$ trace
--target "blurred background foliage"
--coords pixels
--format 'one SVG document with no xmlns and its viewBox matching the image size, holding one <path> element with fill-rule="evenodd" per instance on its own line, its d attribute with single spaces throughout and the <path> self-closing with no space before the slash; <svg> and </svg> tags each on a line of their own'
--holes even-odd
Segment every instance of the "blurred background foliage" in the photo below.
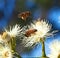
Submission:
<svg viewBox="0 0 60 58">
<path fill-rule="evenodd" d="M 15 8 L 13 13 L 13 16 L 12 16 L 12 21 L 9 23 L 13 25 L 14 23 L 19 23 L 20 24 L 22 22 L 21 19 L 18 18 L 18 14 L 25 11 L 30 11 L 31 12 L 31 15 L 30 17 L 29 20 L 32 20 L 33 19 L 34 20 L 34 19 L 38 19 L 40 17 L 41 19 L 50 19 L 51 20 L 50 18 L 51 18 L 52 13 L 51 12 L 54 12 L 54 13 L 57 12 L 57 11 L 56 12 L 54 8 L 56 8 L 57 9 L 58 8 L 59 9 L 60 8 L 60 0 L 16 0 L 16 2 L 15 2 Z M 56 20 L 57 17 L 55 19 L 53 19 L 53 17 L 52 17 L 53 20 Z M 57 27 L 58 30 L 60 27 L 59 28 Z M 60 14 L 58 15 L 59 16 Z M 15 21 L 15 22 L 12 22 Z M 60 12 L 58 11 L 58 12 Z M 53 8 L 53 9 L 52 8 Z M 53 9 L 54 9 L 54 10 Z M 54 11 L 55 11 L 55 12 Z M 54 15 L 53 15 L 54 16 Z M 55 16 L 56 16 L 56 15 Z M 21 22 L 20 22 L 21 21 Z M 25 22 L 24 22 L 25 23 Z M 50 23 L 51 23 L 51 22 Z"/>
</svg>

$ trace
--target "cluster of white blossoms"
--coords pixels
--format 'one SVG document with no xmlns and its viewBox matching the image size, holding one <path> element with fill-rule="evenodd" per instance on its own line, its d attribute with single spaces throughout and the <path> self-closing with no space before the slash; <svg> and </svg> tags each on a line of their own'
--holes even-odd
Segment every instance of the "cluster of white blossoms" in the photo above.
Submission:
<svg viewBox="0 0 60 58">
<path fill-rule="evenodd" d="M 6 31 L 2 33 L 4 34 L 0 35 L 0 58 L 13 58 L 12 52 L 10 44 L 8 44 L 8 41 L 9 43 L 12 38 L 12 37 L 16 38 L 14 37 L 19 36 L 20 33 L 22 29 L 21 29 L 19 25 L 16 24 L 12 29 L 11 27 L 9 32 L 6 28 L 5 30 Z M 14 43 L 14 42 L 13 41 L 13 43 Z M 16 44 L 16 43 L 15 42 L 15 44 Z"/>
<path fill-rule="evenodd" d="M 29 29 L 27 30 L 32 29 L 30 30 L 34 29 L 38 30 L 37 31 L 33 33 L 29 36 L 28 37 L 24 37 L 23 41 L 21 42 L 23 42 L 25 47 L 28 47 L 33 45 L 34 44 L 40 43 L 40 40 L 46 38 L 44 37 L 49 37 L 50 35 L 54 35 L 52 34 L 56 32 L 55 31 L 51 32 L 50 33 L 51 29 L 51 26 L 52 28 L 51 23 L 50 25 L 47 21 L 43 20 L 38 20 L 33 22 L 35 23 L 30 25 L 32 26 L 29 26 Z"/>
<path fill-rule="evenodd" d="M 19 37 L 22 35 L 24 30 L 22 30 L 26 28 L 24 27 L 25 28 L 20 28 L 20 27 L 17 23 L 15 26 L 11 27 L 10 26 L 10 30 L 5 29 L 5 32 L 3 32 L 2 39 L 4 39 L 5 42 L 9 42 L 12 38 Z"/>
<path fill-rule="evenodd" d="M 4 41 L 0 36 L 0 58 L 12 58 L 12 54 L 11 49 L 7 44 L 6 45 Z"/>
<path fill-rule="evenodd" d="M 23 39 L 22 39 L 22 43 L 24 45 L 24 47 L 30 47 L 33 46 L 34 44 L 40 43 L 41 39 L 44 40 L 46 37 L 48 37 L 54 34 L 53 33 L 55 33 L 56 31 L 50 32 L 51 31 L 51 27 L 52 27 L 51 24 L 50 24 L 46 21 L 45 20 L 37 20 L 37 21 L 34 21 L 34 24 L 32 24 L 28 26 L 30 28 L 26 29 L 24 26 L 23 28 L 20 28 L 20 26 L 16 24 L 13 28 L 10 28 L 10 30 L 9 31 L 7 29 L 5 29 L 5 32 L 4 31 L 2 35 L 0 35 L 0 46 L 1 48 L 0 48 L 0 58 L 12 58 L 13 57 L 12 52 L 10 46 L 5 43 L 9 42 L 13 38 L 14 39 L 16 36 L 19 36 L 20 38 L 23 37 Z M 50 44 L 51 54 L 49 55 L 50 58 L 59 58 L 60 57 L 60 45 L 59 44 L 60 44 L 60 42 L 59 41 L 55 41 Z M 13 37 L 14 37 L 14 38 Z M 13 42 L 14 43 L 14 42 Z M 15 44 L 16 44 L 16 43 Z"/>
<path fill-rule="evenodd" d="M 12 58 L 13 57 L 12 54 L 11 50 L 8 46 L 4 47 L 5 46 L 2 47 L 1 45 L 0 52 L 0 58 Z"/>
<path fill-rule="evenodd" d="M 52 41 L 49 46 L 50 50 L 50 54 L 47 56 L 50 58 L 60 58 L 60 41 L 56 39 L 57 40 Z"/>
</svg>

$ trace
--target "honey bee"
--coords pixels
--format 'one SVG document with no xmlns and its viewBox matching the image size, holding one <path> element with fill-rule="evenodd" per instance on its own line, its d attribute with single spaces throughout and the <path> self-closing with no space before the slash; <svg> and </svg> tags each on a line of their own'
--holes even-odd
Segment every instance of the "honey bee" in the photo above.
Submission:
<svg viewBox="0 0 60 58">
<path fill-rule="evenodd" d="M 18 18 L 20 18 L 24 20 L 26 20 L 26 17 L 27 19 L 30 15 L 30 12 L 28 11 L 24 12 L 23 12 L 19 14 L 18 13 Z"/>
<path fill-rule="evenodd" d="M 33 34 L 38 30 L 34 29 L 29 29 L 31 30 L 26 31 L 25 36 L 28 37 L 32 35 L 30 34 Z"/>
</svg>

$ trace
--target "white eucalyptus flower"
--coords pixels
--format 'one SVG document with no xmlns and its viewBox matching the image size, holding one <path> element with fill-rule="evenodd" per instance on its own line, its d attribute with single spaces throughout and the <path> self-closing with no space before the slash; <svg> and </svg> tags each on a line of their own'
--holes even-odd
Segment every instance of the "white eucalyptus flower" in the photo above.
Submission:
<svg viewBox="0 0 60 58">
<path fill-rule="evenodd" d="M 10 46 L 5 45 L 7 44 L 1 43 L 0 44 L 0 58 L 12 58 L 12 53 L 10 48 L 8 47 Z"/>
<path fill-rule="evenodd" d="M 60 58 L 60 41 L 58 40 L 53 40 L 55 41 L 51 42 L 49 46 L 50 50 L 50 54 L 49 55 L 48 54 L 49 58 Z"/>
<path fill-rule="evenodd" d="M 19 36 L 22 29 L 21 29 L 19 25 L 16 24 L 16 25 L 11 28 L 10 26 L 10 31 L 9 31 L 5 29 L 5 32 L 12 37 L 14 37 Z"/>
<path fill-rule="evenodd" d="M 57 31 L 50 32 L 51 30 L 51 26 L 52 28 L 51 23 L 50 25 L 47 21 L 43 20 L 38 20 L 33 22 L 35 23 L 30 25 L 32 26 L 29 26 L 29 29 L 27 30 L 25 35 L 27 36 L 25 37 L 24 38 L 22 42 L 24 43 L 25 47 L 32 46 L 34 44 L 40 43 L 40 40 L 43 39 L 43 41 L 45 37 L 50 37 L 48 36 L 54 35 L 52 34 L 56 32 Z"/>
</svg>

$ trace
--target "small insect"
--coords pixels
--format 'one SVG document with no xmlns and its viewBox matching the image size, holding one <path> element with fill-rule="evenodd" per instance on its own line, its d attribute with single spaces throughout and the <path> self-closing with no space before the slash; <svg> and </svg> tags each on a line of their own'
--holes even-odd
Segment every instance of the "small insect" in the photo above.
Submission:
<svg viewBox="0 0 60 58">
<path fill-rule="evenodd" d="M 34 29 L 29 29 L 31 30 L 26 31 L 25 36 L 28 37 L 32 35 L 30 34 L 33 34 L 38 30 Z"/>
<path fill-rule="evenodd" d="M 24 12 L 23 12 L 19 14 L 18 13 L 18 18 L 20 18 L 24 20 L 26 20 L 26 17 L 27 19 L 30 15 L 30 12 L 28 11 Z"/>
</svg>

